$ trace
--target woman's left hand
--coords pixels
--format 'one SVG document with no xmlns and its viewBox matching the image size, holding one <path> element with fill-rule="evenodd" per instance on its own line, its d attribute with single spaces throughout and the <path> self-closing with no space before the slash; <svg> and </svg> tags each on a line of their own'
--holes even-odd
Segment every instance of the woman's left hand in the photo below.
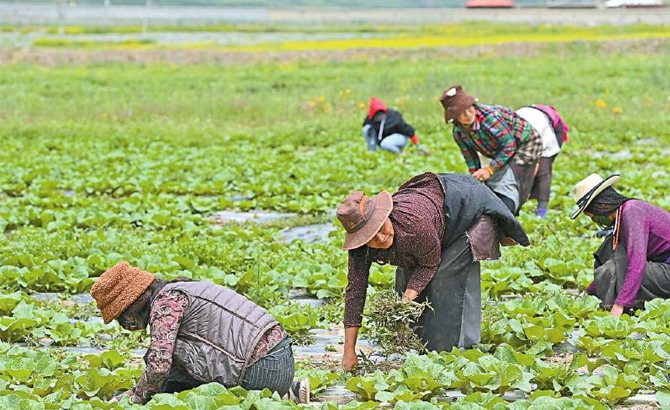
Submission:
<svg viewBox="0 0 670 410">
<path fill-rule="evenodd" d="M 128 390 L 125 392 L 113 397 L 111 401 L 112 402 L 119 402 L 124 395 L 128 395 L 130 398 L 130 402 L 133 402 L 133 397 L 134 399 L 135 392 L 134 388 L 129 390 Z"/>
<path fill-rule="evenodd" d="M 482 182 L 484 182 L 488 180 L 491 176 L 491 174 L 487 168 L 481 168 L 473 173 L 472 176 L 476 178 L 478 180 Z"/>
<path fill-rule="evenodd" d="M 610 314 L 615 317 L 619 317 L 623 314 L 624 306 L 622 305 L 614 304 L 612 307 Z"/>
</svg>

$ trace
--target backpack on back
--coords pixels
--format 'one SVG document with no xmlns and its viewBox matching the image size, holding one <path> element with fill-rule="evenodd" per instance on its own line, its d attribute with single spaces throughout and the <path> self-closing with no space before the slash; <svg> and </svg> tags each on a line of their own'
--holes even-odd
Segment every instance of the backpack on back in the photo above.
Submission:
<svg viewBox="0 0 670 410">
<path fill-rule="evenodd" d="M 569 128 L 568 126 L 553 106 L 544 105 L 540 104 L 533 104 L 532 107 L 541 111 L 546 115 L 550 122 L 555 133 L 559 146 L 562 146 L 563 143 L 568 141 L 568 134 Z"/>
</svg>

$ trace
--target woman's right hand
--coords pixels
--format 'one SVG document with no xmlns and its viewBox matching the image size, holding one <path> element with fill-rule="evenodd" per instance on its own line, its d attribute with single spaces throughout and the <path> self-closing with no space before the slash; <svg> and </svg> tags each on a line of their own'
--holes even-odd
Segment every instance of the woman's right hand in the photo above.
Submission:
<svg viewBox="0 0 670 410">
<path fill-rule="evenodd" d="M 503 235 L 502 234 L 502 238 L 500 240 L 500 244 L 505 247 L 512 246 L 519 244 L 510 237 Z"/>
<path fill-rule="evenodd" d="M 345 351 L 343 355 L 342 364 L 343 368 L 345 371 L 349 371 L 356 367 L 358 365 L 358 361 L 357 356 L 354 349 L 354 351 Z"/>
</svg>

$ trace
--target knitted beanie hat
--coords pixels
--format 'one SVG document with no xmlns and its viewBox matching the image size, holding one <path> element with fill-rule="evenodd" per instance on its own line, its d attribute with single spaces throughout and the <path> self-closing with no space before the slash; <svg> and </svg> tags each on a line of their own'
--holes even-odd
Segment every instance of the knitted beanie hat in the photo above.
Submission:
<svg viewBox="0 0 670 410">
<path fill-rule="evenodd" d="M 91 295 L 95 299 L 100 310 L 105 324 L 109 323 L 120 316 L 130 305 L 134 303 L 151 284 L 156 279 L 156 275 L 142 270 L 136 267 L 130 266 L 128 262 L 124 261 L 110 268 L 99 277 L 91 289 Z"/>
</svg>

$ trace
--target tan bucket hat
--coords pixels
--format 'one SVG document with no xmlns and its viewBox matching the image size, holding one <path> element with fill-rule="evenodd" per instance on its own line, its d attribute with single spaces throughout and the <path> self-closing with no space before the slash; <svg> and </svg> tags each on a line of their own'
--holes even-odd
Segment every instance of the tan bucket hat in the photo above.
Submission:
<svg viewBox="0 0 670 410">
<path fill-rule="evenodd" d="M 371 240 L 379 231 L 390 214 L 393 206 L 391 195 L 387 191 L 383 191 L 370 199 L 363 191 L 355 191 L 346 198 L 340 205 L 337 210 L 337 217 L 345 229 L 346 233 L 343 249 L 348 250 L 359 248 Z"/>
<path fill-rule="evenodd" d="M 124 261 L 110 268 L 100 276 L 94 284 L 91 290 L 91 295 L 96 301 L 98 307 L 101 311 L 104 322 L 106 325 L 117 318 L 140 297 L 156 278 L 156 275 L 142 270 L 136 267 L 130 266 L 128 262 Z"/>
<path fill-rule="evenodd" d="M 594 173 L 589 176 L 575 185 L 572 192 L 573 198 L 578 208 L 571 217 L 571 219 L 575 219 L 599 194 L 607 188 L 616 184 L 620 178 L 620 174 L 614 174 L 605 179 Z"/>
</svg>

